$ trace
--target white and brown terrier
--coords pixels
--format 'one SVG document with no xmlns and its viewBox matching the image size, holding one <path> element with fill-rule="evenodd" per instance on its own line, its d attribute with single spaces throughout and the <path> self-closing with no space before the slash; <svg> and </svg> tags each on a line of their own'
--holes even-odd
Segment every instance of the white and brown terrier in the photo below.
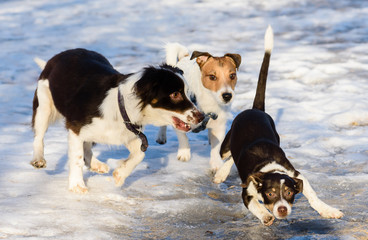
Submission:
<svg viewBox="0 0 368 240">
<path fill-rule="evenodd" d="M 180 131 L 186 132 L 203 120 L 203 116 L 187 97 L 185 91 L 186 86 L 180 69 L 167 65 L 145 68 L 140 72 L 124 75 L 115 70 L 105 57 L 95 52 L 82 49 L 75 49 L 62 52 L 56 55 L 45 64 L 38 62 L 44 69 L 40 75 L 33 102 L 33 111 L 32 124 L 34 132 L 33 155 L 32 165 L 37 168 L 46 168 L 43 139 L 49 125 L 59 118 L 64 118 L 67 130 L 68 128 L 69 189 L 74 192 L 84 193 L 88 191 L 83 179 L 83 166 L 87 165 L 91 170 L 101 173 L 106 173 L 110 170 L 107 165 L 94 157 L 91 150 L 93 143 L 102 143 L 112 145 L 125 145 L 130 153 L 129 157 L 114 170 L 113 175 L 116 185 L 121 186 L 137 165 L 143 160 L 148 143 L 146 137 L 142 132 L 144 125 L 151 124 L 158 126 L 169 125 Z"/>
<path fill-rule="evenodd" d="M 237 81 L 237 71 L 241 62 L 241 55 L 228 53 L 221 57 L 214 57 L 207 52 L 202 52 L 194 51 L 189 58 L 189 52 L 187 48 L 177 43 L 171 43 L 166 45 L 166 63 L 179 68 L 184 71 L 184 77 L 188 84 L 188 94 L 200 110 L 206 114 L 212 114 L 213 118 L 209 120 L 207 125 L 209 141 L 211 146 L 210 161 L 211 170 L 215 172 L 222 166 L 223 162 L 219 154 L 220 146 L 226 132 L 226 123 L 230 114 L 230 105 L 235 95 L 234 91 Z M 178 160 L 187 161 L 191 159 L 191 153 L 187 135 L 182 132 L 176 131 L 178 136 L 179 146 L 177 156 Z M 161 144 L 166 143 L 166 127 L 161 127 L 158 134 L 156 141 Z"/>
<path fill-rule="evenodd" d="M 231 128 L 227 134 L 222 144 L 220 153 L 223 158 L 230 158 L 217 173 L 215 177 L 216 182 L 224 181 L 233 163 L 235 162 L 243 186 L 242 198 L 245 205 L 263 224 L 268 226 L 272 224 L 275 218 L 282 219 L 286 218 L 291 212 L 291 208 L 296 194 L 301 192 L 308 200 L 310 204 L 322 217 L 331 218 L 340 218 L 344 215 L 341 211 L 328 205 L 318 198 L 307 179 L 297 171 L 286 157 L 284 152 L 280 147 L 280 139 L 275 127 L 273 119 L 265 111 L 265 97 L 266 83 L 270 58 L 273 45 L 273 35 L 272 30 L 269 26 L 265 36 L 265 53 L 259 77 L 255 98 L 253 104 L 253 108 L 241 112 L 233 121 Z"/>
</svg>

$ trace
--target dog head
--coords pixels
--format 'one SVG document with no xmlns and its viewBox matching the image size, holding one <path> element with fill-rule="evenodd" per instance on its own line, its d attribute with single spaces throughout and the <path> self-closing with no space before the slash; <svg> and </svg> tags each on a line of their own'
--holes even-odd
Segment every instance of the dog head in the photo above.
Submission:
<svg viewBox="0 0 368 240">
<path fill-rule="evenodd" d="M 200 68 L 201 72 L 201 78 L 202 84 L 206 89 L 210 90 L 219 104 L 224 105 L 229 104 L 232 100 L 234 95 L 234 91 L 237 81 L 237 76 L 236 72 L 240 65 L 241 61 L 241 56 L 238 54 L 234 54 L 228 53 L 221 57 L 214 57 L 207 52 L 202 52 L 194 51 L 190 59 L 196 58 L 196 61 Z"/>
<path fill-rule="evenodd" d="M 135 92 L 140 101 L 140 107 L 145 117 L 146 122 L 157 126 L 170 125 L 179 130 L 186 132 L 203 120 L 204 118 L 203 114 L 196 108 L 186 95 L 185 90 L 186 87 L 184 79 L 182 75 L 183 73 L 180 69 L 164 64 L 159 67 L 149 67 L 145 68 L 139 80 L 135 84 Z"/>
<path fill-rule="evenodd" d="M 268 173 L 258 172 L 248 177 L 247 184 L 243 185 L 243 187 L 249 187 L 249 185 L 253 185 L 257 192 L 258 199 L 262 201 L 267 209 L 272 212 L 275 217 L 279 219 L 283 219 L 287 217 L 291 212 L 291 210 L 296 194 L 302 192 L 303 186 L 303 181 L 296 178 L 292 178 L 285 174 L 276 173 L 272 172 Z"/>
</svg>

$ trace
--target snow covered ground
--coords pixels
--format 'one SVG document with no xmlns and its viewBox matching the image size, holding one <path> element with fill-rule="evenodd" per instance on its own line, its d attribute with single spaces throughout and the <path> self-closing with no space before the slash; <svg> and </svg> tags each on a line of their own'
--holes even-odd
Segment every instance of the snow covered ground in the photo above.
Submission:
<svg viewBox="0 0 368 240">
<path fill-rule="evenodd" d="M 62 0 L 58 1 L 36 0 L 2 0 L 0 6 L 0 239 L 294 239 L 368 239 L 368 93 L 368 2 L 364 0 L 280 0 L 276 1 L 226 0 L 219 1 L 199 0 L 122 1 L 118 0 Z M 232 52 L 241 53 L 243 60 L 240 68 L 237 95 L 232 108 L 234 115 L 250 106 L 255 92 L 256 82 L 263 55 L 263 34 L 269 23 L 275 31 L 275 45 L 271 61 L 268 83 L 266 109 L 274 118 L 281 137 L 281 144 L 295 167 L 307 176 L 321 199 L 345 212 L 345 216 L 338 220 L 322 219 L 309 205 L 302 195 L 298 196 L 289 220 L 278 220 L 270 227 L 265 227 L 244 207 L 240 197 L 240 181 L 234 168 L 228 180 L 220 185 L 212 184 L 209 170 L 209 146 L 205 132 L 190 135 L 193 153 L 191 162 L 184 163 L 176 160 L 177 138 L 172 128 L 168 132 L 168 143 L 162 146 L 155 143 L 157 127 L 148 126 L 146 132 L 150 145 L 145 159 L 119 189 L 113 185 L 111 173 L 100 175 L 86 171 L 84 176 L 90 191 L 85 195 L 72 194 L 67 189 L 67 135 L 61 123 L 50 128 L 45 140 L 45 155 L 48 165 L 46 169 L 36 170 L 31 166 L 33 133 L 30 126 L 33 94 L 40 71 L 32 59 L 37 56 L 46 60 L 63 50 L 80 47 L 97 51 L 105 55 L 118 70 L 124 73 L 134 72 L 147 65 L 161 63 L 165 57 L 162 48 L 165 42 L 177 41 L 188 46 L 192 50 L 208 51 L 216 55 Z M 115 167 L 119 159 L 127 157 L 128 153 L 124 147 L 97 145 L 94 150 L 99 159 Z"/>
</svg>

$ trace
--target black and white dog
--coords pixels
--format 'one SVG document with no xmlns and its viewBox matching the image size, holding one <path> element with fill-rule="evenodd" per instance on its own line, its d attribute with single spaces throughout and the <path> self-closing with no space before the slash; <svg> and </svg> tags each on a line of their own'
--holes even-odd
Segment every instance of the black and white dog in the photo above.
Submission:
<svg viewBox="0 0 368 240">
<path fill-rule="evenodd" d="M 170 125 L 183 132 L 187 132 L 195 125 L 203 120 L 203 116 L 187 97 L 185 93 L 186 87 L 181 70 L 167 65 L 163 65 L 156 67 L 148 67 L 137 73 L 124 75 L 115 70 L 105 57 L 95 52 L 82 49 L 75 49 L 62 52 L 56 55 L 48 61 L 40 75 L 33 102 L 33 111 L 32 124 L 34 132 L 34 149 L 32 165 L 37 168 L 45 167 L 43 138 L 50 124 L 61 118 L 65 118 L 65 125 L 68 130 L 69 184 L 69 191 L 83 193 L 88 191 L 83 179 L 82 169 L 85 164 L 93 171 L 104 173 L 109 172 L 109 167 L 94 157 L 91 150 L 93 143 L 103 143 L 113 145 L 119 145 L 124 144 L 130 152 L 129 156 L 119 167 L 114 170 L 113 175 L 116 185 L 121 186 L 137 165 L 143 160 L 148 143 L 143 131 L 143 125 L 152 124 L 157 126 Z"/>
<path fill-rule="evenodd" d="M 322 217 L 331 218 L 341 218 L 344 213 L 328 205 L 319 199 L 306 178 L 297 171 L 286 157 L 284 151 L 279 147 L 280 140 L 273 119 L 265 111 L 265 93 L 269 62 L 271 53 L 273 46 L 273 36 L 272 29 L 269 27 L 266 32 L 265 39 L 265 53 L 259 77 L 255 98 L 253 104 L 253 108 L 242 112 L 234 119 L 233 123 L 222 144 L 220 153 L 223 158 L 231 156 L 233 157 L 226 162 L 217 174 L 217 182 L 224 181 L 234 161 L 241 179 L 243 189 L 242 198 L 245 205 L 263 224 L 268 226 L 272 224 L 275 218 L 284 219 L 290 214 L 295 195 L 300 192 L 307 198 L 310 204 Z"/>
</svg>

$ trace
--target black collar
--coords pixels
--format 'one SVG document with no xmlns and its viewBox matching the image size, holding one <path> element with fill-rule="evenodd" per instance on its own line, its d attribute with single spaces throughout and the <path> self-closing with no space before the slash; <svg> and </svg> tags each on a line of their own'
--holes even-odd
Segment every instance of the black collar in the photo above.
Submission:
<svg viewBox="0 0 368 240">
<path fill-rule="evenodd" d="M 141 151 L 144 152 L 146 151 L 148 146 L 148 142 L 146 137 L 141 131 L 142 126 L 131 123 L 125 108 L 124 99 L 120 92 L 119 87 L 118 90 L 118 100 L 119 108 L 120 112 L 125 124 L 126 128 L 132 132 L 141 139 L 142 143 L 141 147 Z"/>
</svg>

